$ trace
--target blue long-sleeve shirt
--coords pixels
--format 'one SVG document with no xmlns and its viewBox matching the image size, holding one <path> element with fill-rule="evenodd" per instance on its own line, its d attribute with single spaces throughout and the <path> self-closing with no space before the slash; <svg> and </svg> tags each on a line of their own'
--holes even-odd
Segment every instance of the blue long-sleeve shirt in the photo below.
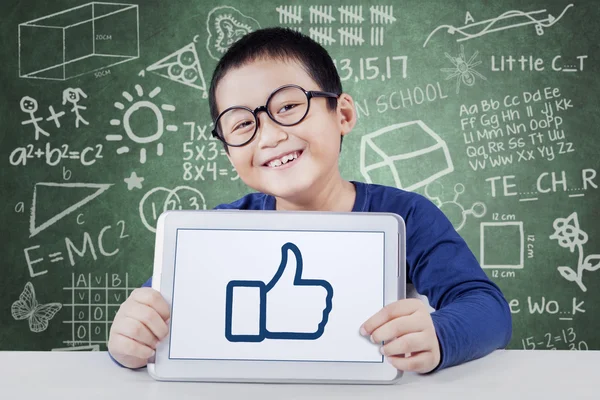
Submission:
<svg viewBox="0 0 600 400">
<path fill-rule="evenodd" d="M 466 244 L 440 209 L 422 195 L 390 187 L 352 181 L 356 189 L 356 197 L 352 212 L 390 212 L 398 214 L 404 219 L 406 228 L 406 262 L 407 284 L 412 283 L 419 294 L 426 296 L 433 311 L 431 315 L 441 349 L 441 362 L 434 371 L 482 357 L 497 349 L 507 347 L 512 335 L 512 318 L 508 304 L 498 286 L 489 279 Z M 251 193 L 234 202 L 220 205 L 214 209 L 270 210 L 275 210 L 275 197 L 266 194 Z M 151 287 L 152 277 L 142 286 Z"/>
</svg>

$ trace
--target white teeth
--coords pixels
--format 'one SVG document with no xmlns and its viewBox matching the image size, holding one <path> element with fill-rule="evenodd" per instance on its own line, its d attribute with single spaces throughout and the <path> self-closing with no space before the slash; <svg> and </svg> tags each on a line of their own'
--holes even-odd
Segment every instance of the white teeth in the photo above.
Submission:
<svg viewBox="0 0 600 400">
<path fill-rule="evenodd" d="M 285 156 L 280 159 L 276 159 L 268 163 L 269 168 L 270 167 L 278 167 L 288 162 L 297 158 L 298 158 L 299 154 L 298 152 L 294 152 Z"/>
</svg>

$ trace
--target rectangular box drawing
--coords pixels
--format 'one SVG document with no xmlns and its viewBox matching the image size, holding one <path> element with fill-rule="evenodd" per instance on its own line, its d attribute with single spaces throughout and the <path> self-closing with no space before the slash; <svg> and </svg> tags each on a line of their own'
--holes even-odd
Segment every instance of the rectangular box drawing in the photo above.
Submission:
<svg viewBox="0 0 600 400">
<path fill-rule="evenodd" d="M 509 222 L 481 222 L 480 245 L 480 249 L 481 267 L 485 269 L 524 269 L 524 234 L 522 221 Z"/>
<path fill-rule="evenodd" d="M 139 58 L 139 5 L 119 3 L 91 2 L 86 4 L 19 24 L 18 38 L 19 44 L 19 77 L 24 78 L 54 80 L 65 80 Z"/>
<path fill-rule="evenodd" d="M 415 190 L 453 171 L 454 168 L 446 142 L 420 119 L 391 125 L 365 135 L 361 138 L 360 161 L 360 170 L 367 183 L 376 183 L 396 187 L 410 191 Z M 394 149 L 402 149 L 395 152 Z"/>
</svg>

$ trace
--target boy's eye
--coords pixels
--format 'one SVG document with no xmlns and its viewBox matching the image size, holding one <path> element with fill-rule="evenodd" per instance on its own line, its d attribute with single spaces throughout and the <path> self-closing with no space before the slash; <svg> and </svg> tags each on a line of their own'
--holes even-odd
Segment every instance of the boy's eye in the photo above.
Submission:
<svg viewBox="0 0 600 400">
<path fill-rule="evenodd" d="M 232 129 L 231 130 L 232 133 L 238 131 L 243 131 L 248 130 L 248 129 L 253 123 L 253 121 L 247 120 L 246 121 L 242 121 L 234 125 Z"/>
<path fill-rule="evenodd" d="M 278 112 L 279 113 L 288 111 L 298 106 L 298 104 L 289 104 L 280 108 Z"/>
</svg>

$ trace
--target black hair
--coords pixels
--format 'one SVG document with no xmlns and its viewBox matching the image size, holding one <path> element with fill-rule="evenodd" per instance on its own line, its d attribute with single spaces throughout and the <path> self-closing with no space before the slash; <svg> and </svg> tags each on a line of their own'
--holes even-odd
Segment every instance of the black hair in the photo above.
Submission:
<svg viewBox="0 0 600 400">
<path fill-rule="evenodd" d="M 317 84 L 320 90 L 338 94 L 342 94 L 342 84 L 336 67 L 330 55 L 321 45 L 308 36 L 288 28 L 280 27 L 269 27 L 250 32 L 231 45 L 219 61 L 213 73 L 209 91 L 209 104 L 212 121 L 215 121 L 218 115 L 215 92 L 220 80 L 226 75 L 228 71 L 258 59 L 265 58 L 286 61 L 293 60 L 299 63 Z M 337 110 L 337 98 L 327 98 L 327 106 L 330 111 Z"/>
</svg>

